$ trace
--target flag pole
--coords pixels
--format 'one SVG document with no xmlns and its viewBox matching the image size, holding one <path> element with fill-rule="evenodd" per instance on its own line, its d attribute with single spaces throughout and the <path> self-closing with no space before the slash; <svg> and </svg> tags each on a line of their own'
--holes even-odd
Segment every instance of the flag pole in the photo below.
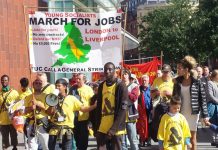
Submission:
<svg viewBox="0 0 218 150">
<path fill-rule="evenodd" d="M 125 4 L 124 8 L 125 6 L 124 17 L 124 32 L 122 42 L 122 64 L 121 69 L 125 68 L 124 67 L 124 58 L 125 44 L 126 28 L 127 16 L 127 7 Z M 121 78 L 122 76 L 122 70 L 121 72 Z"/>
<path fill-rule="evenodd" d="M 36 101 L 35 100 L 34 91 L 32 81 L 33 83 L 32 70 L 32 64 L 30 64 L 30 55 L 29 48 L 28 43 L 29 45 L 29 40 L 28 29 L 30 28 L 27 28 L 27 22 L 26 15 L 25 11 L 26 12 L 25 8 L 27 7 L 23 6 L 23 10 L 25 25 L 26 42 L 28 44 L 26 44 L 28 56 L 29 66 L 29 72 L 30 80 L 30 84 L 32 91 L 32 100 Z M 37 133 L 36 130 L 36 119 L 35 114 L 36 116 L 36 111 L 34 108 L 33 112 L 34 118 L 34 129 L 35 133 Z M 37 137 L 37 134 L 36 135 Z"/>
</svg>

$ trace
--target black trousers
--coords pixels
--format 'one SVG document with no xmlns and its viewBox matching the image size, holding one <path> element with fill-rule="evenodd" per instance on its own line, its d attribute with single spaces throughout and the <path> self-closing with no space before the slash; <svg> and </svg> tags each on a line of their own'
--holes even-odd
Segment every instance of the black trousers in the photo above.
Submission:
<svg viewBox="0 0 218 150">
<path fill-rule="evenodd" d="M 76 145 L 78 150 L 86 150 L 88 146 L 88 138 L 89 134 L 88 127 L 88 122 L 87 120 L 85 121 L 79 121 L 75 122 L 74 132 L 75 142 L 76 140 Z"/>
<path fill-rule="evenodd" d="M 98 150 L 122 150 L 122 140 L 124 135 L 115 135 L 110 138 L 108 135 L 100 132 L 97 132 L 96 137 Z"/>
<path fill-rule="evenodd" d="M 11 145 L 14 146 L 14 147 L 18 145 L 17 133 L 14 127 L 12 126 L 14 125 L 1 125 L 0 128 L 1 128 L 2 140 L 2 148 L 5 149 L 9 147 L 10 146 L 9 139 L 9 133 L 10 135 L 11 141 Z"/>
</svg>

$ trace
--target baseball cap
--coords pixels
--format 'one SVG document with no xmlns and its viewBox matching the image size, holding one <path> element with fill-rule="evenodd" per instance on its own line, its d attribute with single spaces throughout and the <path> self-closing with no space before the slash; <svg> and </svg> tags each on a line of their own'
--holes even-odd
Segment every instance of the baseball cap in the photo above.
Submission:
<svg viewBox="0 0 218 150">
<path fill-rule="evenodd" d="M 162 72 L 171 72 L 171 68 L 170 65 L 166 64 L 164 64 L 162 68 Z"/>
<path fill-rule="evenodd" d="M 137 79 L 136 75 L 135 74 L 131 74 L 131 78 L 136 79 Z"/>
</svg>

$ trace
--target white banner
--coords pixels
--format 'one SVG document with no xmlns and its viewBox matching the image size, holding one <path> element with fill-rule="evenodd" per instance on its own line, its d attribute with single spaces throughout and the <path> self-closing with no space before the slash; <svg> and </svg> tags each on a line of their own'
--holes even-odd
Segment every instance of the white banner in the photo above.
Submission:
<svg viewBox="0 0 218 150">
<path fill-rule="evenodd" d="M 121 14 L 116 12 L 98 13 L 69 12 L 36 12 L 29 14 L 29 41 L 30 59 L 30 63 L 34 72 L 81 72 L 99 72 L 103 71 L 103 67 L 105 63 L 109 62 L 113 62 L 118 68 L 122 58 L 121 44 L 122 46 L 121 31 Z"/>
</svg>

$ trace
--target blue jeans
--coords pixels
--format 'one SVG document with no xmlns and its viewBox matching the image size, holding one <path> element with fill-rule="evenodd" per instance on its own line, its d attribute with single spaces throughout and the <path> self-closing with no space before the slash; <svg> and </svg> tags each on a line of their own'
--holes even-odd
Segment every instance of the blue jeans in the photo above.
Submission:
<svg viewBox="0 0 218 150">
<path fill-rule="evenodd" d="M 49 135 L 49 150 L 71 150 L 72 148 L 72 139 L 67 139 L 66 135 L 63 135 L 62 139 L 62 143 L 60 143 L 56 142 L 57 136 L 55 135 Z M 73 136 L 72 137 L 73 139 Z"/>
<path fill-rule="evenodd" d="M 126 123 L 127 136 L 130 143 L 130 149 L 132 150 L 136 150 L 140 149 L 138 147 L 139 142 L 138 141 L 136 129 L 136 122 L 129 122 L 131 123 Z M 127 141 L 126 136 L 123 136 L 122 145 L 122 150 L 128 150 Z"/>
</svg>

